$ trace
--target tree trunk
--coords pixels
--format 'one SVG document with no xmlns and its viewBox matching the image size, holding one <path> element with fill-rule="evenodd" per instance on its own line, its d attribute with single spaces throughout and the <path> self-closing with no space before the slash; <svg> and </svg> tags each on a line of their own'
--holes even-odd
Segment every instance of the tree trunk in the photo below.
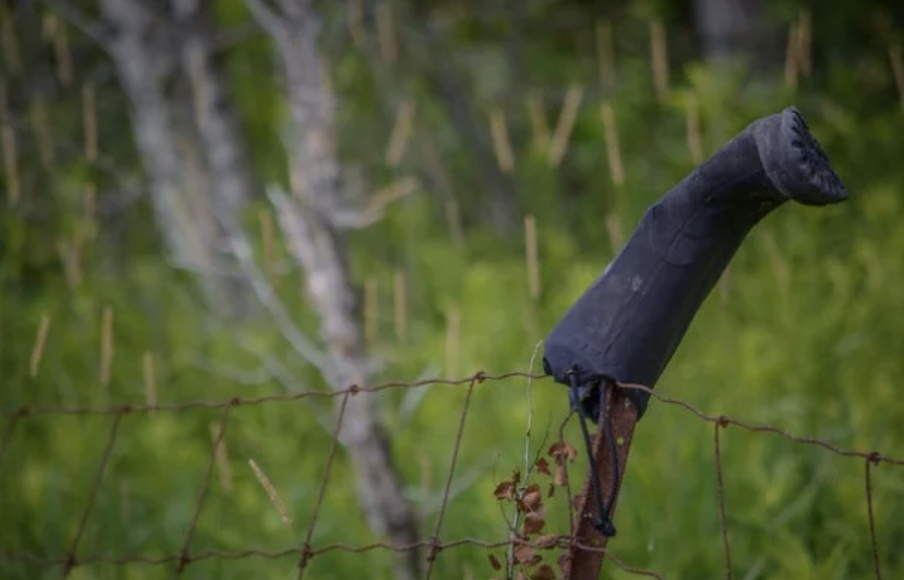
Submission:
<svg viewBox="0 0 904 580">
<path fill-rule="evenodd" d="M 486 208 L 492 225 L 495 231 L 502 235 L 509 235 L 514 232 L 518 223 L 519 208 L 516 194 L 510 182 L 499 168 L 484 130 L 475 121 L 471 105 L 466 101 L 465 93 L 453 76 L 454 72 L 437 67 L 431 71 L 427 71 L 426 75 L 440 101 L 445 105 L 452 123 L 459 131 L 477 171 L 479 185 L 487 193 Z"/>
<path fill-rule="evenodd" d="M 256 186 L 239 120 L 230 98 L 226 81 L 214 62 L 215 52 L 209 2 L 205 0 L 173 0 L 176 21 L 181 31 L 180 54 L 182 67 L 190 87 L 194 125 L 207 170 L 208 180 L 208 198 L 215 220 L 214 251 L 220 254 L 217 261 L 228 266 L 234 264 L 228 250 L 231 246 L 225 238 L 235 231 L 235 227 L 247 205 L 255 196 Z M 233 315 L 247 314 L 252 302 L 252 293 L 248 284 L 240 278 L 231 277 L 224 289 L 230 293 L 229 301 Z"/>
<path fill-rule="evenodd" d="M 246 283 L 233 275 L 225 278 L 214 273 L 231 265 L 223 252 L 221 221 L 225 215 L 234 220 L 250 189 L 246 178 L 234 178 L 237 173 L 251 174 L 240 159 L 243 155 L 228 149 L 237 140 L 217 126 L 216 115 L 207 115 L 207 122 L 200 127 L 203 145 L 202 149 L 207 168 L 201 168 L 201 182 L 195 169 L 180 153 L 187 146 L 193 149 L 195 136 L 189 131 L 176 129 L 180 126 L 173 117 L 178 107 L 167 96 L 166 85 L 175 71 L 181 38 L 172 26 L 137 0 L 99 0 L 102 16 L 110 31 L 105 43 L 121 84 L 131 103 L 132 126 L 139 154 L 150 184 L 151 198 L 158 224 L 171 259 L 177 264 L 195 271 L 208 304 L 219 313 L 234 316 L 242 315 L 247 309 L 246 293 L 237 288 Z M 204 113 L 223 102 L 222 84 L 217 84 L 209 67 L 209 47 L 196 36 L 188 36 L 182 56 L 203 79 L 207 95 L 197 99 Z M 200 182 L 210 187 L 197 187 Z"/>
<path fill-rule="evenodd" d="M 780 34 L 770 24 L 765 15 L 766 3 L 761 0 L 694 0 L 693 5 L 697 31 L 701 40 L 704 56 L 711 64 L 722 65 L 731 63 L 743 58 L 751 59 L 749 64 L 759 71 L 765 72 L 780 64 L 784 48 Z"/>
<path fill-rule="evenodd" d="M 437 32 L 428 25 L 422 31 L 408 30 L 411 52 L 421 55 L 422 74 L 446 109 L 453 126 L 456 127 L 477 172 L 478 184 L 486 194 L 486 212 L 494 229 L 504 236 L 514 232 L 520 222 L 520 210 L 516 192 L 508 178 L 504 175 L 496 162 L 486 128 L 476 122 L 472 104 L 468 101 L 467 92 L 463 86 L 462 76 L 456 66 L 451 52 L 442 42 Z M 440 67 L 435 64 L 442 61 Z"/>
<path fill-rule="evenodd" d="M 100 0 L 100 6 L 104 19 L 110 25 L 109 51 L 121 83 L 130 100 L 133 130 L 139 154 L 150 183 L 153 204 L 167 248 L 174 259 L 188 263 L 197 256 L 189 239 L 190 234 L 180 227 L 186 218 L 178 197 L 181 169 L 170 125 L 162 84 L 172 69 L 172 55 L 162 31 L 154 26 L 151 17 L 130 0 Z"/>
<path fill-rule="evenodd" d="M 273 195 L 278 217 L 287 238 L 290 250 L 305 271 L 307 292 L 320 318 L 320 333 L 329 348 L 330 360 L 327 379 L 335 389 L 354 385 L 365 386 L 368 382 L 364 344 L 359 314 L 359 300 L 350 278 L 345 241 L 333 218 L 340 203 L 340 168 L 334 142 L 334 98 L 327 93 L 322 61 L 317 44 L 319 23 L 309 0 L 280 0 L 282 14 L 276 14 L 257 0 L 246 0 L 246 4 L 274 39 L 283 67 L 291 117 L 291 129 L 288 141 L 292 197 Z M 374 397 L 368 393 L 360 393 L 348 399 L 339 441 L 348 449 L 356 475 L 359 501 L 372 530 L 398 547 L 417 542 L 417 531 L 414 515 L 403 495 L 400 478 L 394 465 L 386 432 L 378 422 Z M 419 577 L 420 560 L 416 550 L 400 554 L 395 570 L 395 577 L 406 580 Z"/>
<path fill-rule="evenodd" d="M 228 208 L 230 215 L 239 214 L 254 196 L 256 185 L 250 165 L 240 121 L 230 99 L 226 81 L 214 62 L 215 51 L 212 26 L 209 13 L 210 4 L 204 0 L 172 0 L 176 14 L 176 19 L 182 31 L 181 54 L 182 65 L 191 87 L 196 124 L 205 154 L 217 200 Z"/>
</svg>

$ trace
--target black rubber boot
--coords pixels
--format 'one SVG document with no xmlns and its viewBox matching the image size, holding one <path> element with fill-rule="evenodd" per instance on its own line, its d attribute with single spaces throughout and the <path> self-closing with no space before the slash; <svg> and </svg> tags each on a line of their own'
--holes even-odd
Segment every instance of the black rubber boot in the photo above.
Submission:
<svg viewBox="0 0 904 580">
<path fill-rule="evenodd" d="M 571 402 L 581 404 L 589 417 L 598 421 L 599 398 L 597 389 L 601 381 L 610 380 L 654 387 L 701 305 L 749 231 L 762 218 L 789 199 L 807 205 L 825 205 L 847 200 L 847 192 L 798 110 L 792 106 L 781 113 L 759 119 L 746 128 L 648 209 L 629 241 L 601 275 L 564 316 L 545 341 L 544 370 L 564 385 L 581 385 Z M 640 417 L 645 411 L 649 395 L 635 390 L 630 392 Z"/>
</svg>

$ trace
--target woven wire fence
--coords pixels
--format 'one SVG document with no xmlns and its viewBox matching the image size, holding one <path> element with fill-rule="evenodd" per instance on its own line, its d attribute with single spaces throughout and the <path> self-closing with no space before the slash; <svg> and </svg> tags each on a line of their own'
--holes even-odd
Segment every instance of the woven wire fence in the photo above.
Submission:
<svg viewBox="0 0 904 580">
<path fill-rule="evenodd" d="M 517 473 L 494 489 L 497 500 L 510 500 L 524 517 L 520 526 L 510 526 L 508 537 L 491 539 L 474 537 L 444 538 L 441 533 L 450 500 L 450 492 L 475 387 L 499 383 L 500 389 L 508 379 L 542 380 L 558 389 L 547 376 L 518 371 L 492 375 L 481 372 L 459 380 L 433 379 L 388 382 L 369 387 L 354 386 L 336 391 L 311 391 L 246 398 L 234 397 L 222 400 L 98 407 L 24 407 L 0 412 L 6 424 L 0 439 L 0 477 L 16 477 L 16 467 L 4 463 L 16 434 L 29 421 L 39 417 L 94 416 L 108 421 L 108 434 L 67 549 L 54 558 L 25 553 L 10 553 L 0 547 L 0 565 L 27 563 L 49 571 L 57 567 L 64 578 L 76 569 L 102 563 L 119 566 L 171 565 L 177 575 L 186 572 L 192 563 L 213 559 L 230 560 L 250 558 L 295 559 L 299 578 L 304 577 L 310 561 L 323 554 L 341 552 L 351 555 L 378 550 L 396 552 L 422 551 L 426 556 L 425 578 L 431 578 L 438 555 L 469 545 L 486 550 L 490 564 L 499 574 L 535 579 L 558 578 L 568 550 L 598 551 L 626 572 L 644 577 L 667 578 L 667 574 L 631 565 L 606 548 L 587 544 L 575 536 L 573 523 L 570 534 L 541 533 L 543 527 L 536 514 L 543 509 L 539 485 L 526 483 L 528 473 Z M 361 393 L 414 388 L 428 385 L 445 385 L 467 391 L 459 416 L 440 507 L 430 536 L 410 545 L 391 545 L 379 542 L 360 545 L 334 543 L 319 545 L 312 540 L 323 507 L 328 500 L 330 484 L 347 403 Z M 271 551 L 252 549 L 233 551 L 191 549 L 217 464 L 217 453 L 227 432 L 231 415 L 239 407 L 285 403 L 313 398 L 339 400 L 335 429 L 302 544 Z M 219 420 L 204 475 L 197 492 L 197 500 L 187 520 L 179 552 L 165 554 L 122 554 L 82 553 L 80 543 L 99 496 L 111 454 L 123 434 L 124 419 L 131 415 L 158 413 L 187 413 L 203 409 L 219 411 Z M 775 426 L 753 423 L 722 415 L 712 415 L 683 400 L 667 397 L 638 385 L 618 385 L 622 389 L 636 389 L 649 392 L 657 403 L 684 411 L 713 426 L 713 461 L 715 466 L 725 578 L 730 578 L 732 566 L 723 477 L 723 453 L 719 434 L 727 427 L 778 437 L 795 444 L 814 447 L 826 452 L 861 461 L 864 471 L 863 486 L 875 577 L 882 578 L 874 517 L 872 471 L 879 463 L 904 467 L 904 460 L 877 452 L 843 448 L 827 440 L 796 435 Z M 569 501 L 572 497 L 567 466 L 579 453 L 565 441 L 563 421 L 558 441 L 553 442 L 545 456 L 538 456 L 528 469 L 549 475 L 555 484 L 566 488 Z M 265 475 L 251 464 L 277 510 L 284 514 L 285 506 Z M 492 551 L 502 548 L 507 554 L 503 563 Z M 568 501 L 570 520 L 574 520 L 574 502 Z"/>
</svg>

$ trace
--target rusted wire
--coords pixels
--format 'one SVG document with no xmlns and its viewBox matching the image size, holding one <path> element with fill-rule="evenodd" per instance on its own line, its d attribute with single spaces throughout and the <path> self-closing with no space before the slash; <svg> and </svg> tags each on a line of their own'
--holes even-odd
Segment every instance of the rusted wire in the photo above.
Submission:
<svg viewBox="0 0 904 580">
<path fill-rule="evenodd" d="M 112 416 L 110 431 L 69 550 L 59 557 L 42 557 L 32 554 L 9 554 L 0 552 L 0 563 L 24 563 L 45 567 L 61 566 L 64 578 L 74 567 L 100 563 L 119 565 L 176 565 L 176 573 L 182 572 L 189 563 L 210 559 L 234 560 L 246 558 L 297 558 L 300 578 L 311 558 L 331 552 L 357 554 L 377 550 L 403 553 L 424 549 L 429 551 L 427 577 L 439 551 L 464 546 L 473 546 L 488 550 L 522 544 L 537 549 L 550 549 L 548 541 L 541 545 L 511 534 L 506 540 L 494 541 L 467 537 L 447 542 L 439 541 L 474 387 L 478 384 L 496 382 L 515 377 L 537 379 L 549 378 L 544 375 L 515 371 L 501 374 L 478 374 L 462 379 L 427 379 L 407 382 L 394 381 L 368 387 L 352 387 L 335 391 L 308 391 L 251 398 L 235 397 L 219 401 L 195 401 L 146 405 L 122 405 L 107 407 L 25 407 L 0 411 L 0 417 L 8 419 L 0 439 L 0 466 L 9 451 L 14 430 L 24 422 L 38 416 L 75 415 Z M 324 501 L 337 451 L 346 405 L 354 394 L 400 388 L 414 388 L 426 385 L 467 386 L 467 395 L 462 409 L 437 520 L 430 538 L 402 546 L 378 543 L 354 546 L 340 543 L 312 547 L 313 531 Z M 189 551 L 205 499 L 209 492 L 218 448 L 222 443 L 227 421 L 234 407 L 316 398 L 342 397 L 329 454 L 317 498 L 302 546 L 278 551 L 252 550 L 231 551 L 209 550 L 193 554 Z M 195 507 L 179 553 L 158 555 L 136 554 L 131 555 L 89 554 L 77 558 L 76 553 L 92 510 L 95 505 L 123 416 L 134 413 L 190 411 L 194 409 L 221 409 L 222 413 L 217 434 Z M 665 396 L 639 385 L 620 384 L 619 388 L 645 391 L 663 404 L 679 407 L 714 425 L 714 451 L 720 524 L 725 564 L 725 579 L 731 579 L 731 560 L 726 509 L 720 430 L 730 425 L 752 432 L 772 433 L 795 443 L 819 447 L 841 456 L 858 457 L 865 461 L 865 488 L 872 553 L 876 580 L 882 580 L 875 522 L 872 489 L 872 469 L 879 464 L 904 465 L 904 460 L 881 454 L 844 448 L 826 440 L 796 435 L 776 426 L 751 423 L 722 415 L 709 415 L 688 402 Z M 557 538 L 555 547 L 565 550 L 576 545 L 583 550 L 603 554 L 628 574 L 665 580 L 660 573 L 629 565 L 614 555 L 606 547 L 587 545 L 578 539 L 570 517 L 570 535 Z M 573 510 L 567 469 L 565 479 L 568 507 Z M 564 435 L 564 422 L 559 435 Z"/>
<path fill-rule="evenodd" d="M 446 482 L 441 506 L 437 518 L 431 543 L 431 548 L 428 558 L 428 564 L 425 579 L 430 580 L 435 560 L 441 548 L 439 541 L 439 535 L 447 506 L 455 469 L 463 435 L 467 415 L 470 408 L 470 402 L 475 384 L 483 382 L 483 373 L 477 373 L 470 382 L 460 416 L 459 425 L 456 436 Z"/>
<path fill-rule="evenodd" d="M 709 415 L 688 402 L 674 398 L 666 397 L 653 390 L 641 385 L 622 383 L 617 383 L 620 387 L 628 389 L 638 390 L 649 394 L 662 403 L 676 406 L 686 409 L 704 421 L 723 424 L 723 426 L 734 425 L 750 432 L 766 432 L 778 435 L 795 443 L 819 446 L 842 456 L 870 459 L 876 463 L 885 463 L 897 465 L 904 465 L 904 459 L 894 458 L 874 452 L 858 451 L 839 447 L 826 440 L 812 437 L 796 436 L 785 430 L 771 425 L 749 423 L 738 419 L 723 415 Z"/>
<path fill-rule="evenodd" d="M 311 557 L 335 552 L 358 554 L 379 550 L 397 553 L 411 552 L 435 545 L 431 538 L 400 546 L 379 542 L 362 545 L 351 545 L 340 543 L 328 544 L 310 551 Z M 250 558 L 279 559 L 303 555 L 304 549 L 295 547 L 274 551 L 251 549 L 234 551 L 208 550 L 191 555 L 193 563 L 207 560 L 234 560 Z M 125 556 L 94 554 L 79 559 L 79 565 L 102 564 L 121 566 L 137 563 L 148 565 L 162 565 L 176 563 L 182 558 L 181 552 L 156 556 L 136 554 Z M 537 549 L 549 548 L 548 544 L 528 541 L 518 537 L 504 540 L 488 540 L 477 538 L 466 537 L 440 543 L 441 549 L 449 549 L 470 546 L 488 550 L 506 547 L 513 543 L 517 546 L 525 546 Z M 47 567 L 64 565 L 68 559 L 64 556 L 53 558 L 44 558 L 31 554 L 0 555 L 0 561 L 11 563 L 24 563 Z M 627 571 L 634 571 L 638 574 L 663 579 L 658 573 L 626 565 L 621 562 L 620 566 Z M 580 548 L 593 552 L 604 552 L 614 561 L 619 560 L 610 551 L 594 546 L 579 544 Z M 560 547 L 566 547 L 569 538 L 562 536 L 556 545 Z"/>
<path fill-rule="evenodd" d="M 195 509 L 184 539 L 176 571 L 177 575 L 181 574 L 185 568 L 192 560 L 190 552 L 190 545 L 199 520 L 201 510 L 205 499 L 209 489 L 216 460 L 217 449 L 222 443 L 225 433 L 226 425 L 231 407 L 224 407 L 217 431 L 216 437 L 212 446 L 207 468 L 204 477 L 198 499 L 195 505 Z"/>
<path fill-rule="evenodd" d="M 95 504 L 97 495 L 117 436 L 122 417 L 126 411 L 121 409 L 115 416 L 112 422 L 108 438 L 102 454 L 98 468 L 75 533 L 68 552 L 65 557 L 62 573 L 63 578 L 66 578 L 77 564 L 76 553 L 90 514 Z"/>
<path fill-rule="evenodd" d="M 352 393 L 346 393 L 342 400 L 336 421 L 336 425 L 326 463 L 323 476 L 317 498 L 310 518 L 301 552 L 301 557 L 298 564 L 298 579 L 303 578 L 307 564 L 312 556 L 311 540 L 325 496 L 334 462 L 349 399 Z"/>
<path fill-rule="evenodd" d="M 719 508 L 719 515 L 725 565 L 725 580 L 731 580 L 731 560 L 726 511 L 726 505 L 723 477 L 721 456 L 720 433 L 721 429 L 727 427 L 727 423 L 719 421 L 714 424 L 714 456 L 717 484 L 717 492 Z"/>
<path fill-rule="evenodd" d="M 877 458 L 879 453 L 873 453 L 865 461 L 865 493 L 867 501 L 868 515 L 868 519 L 875 576 L 877 580 L 882 579 L 878 546 L 876 535 L 874 514 L 873 509 L 872 485 L 871 478 L 871 470 L 873 465 L 878 463 Z"/>
<path fill-rule="evenodd" d="M 17 413 L 9 417 L 9 421 L 4 429 L 2 437 L 0 437 L 0 468 L 2 468 L 3 462 L 9 447 L 9 443 L 12 437 L 13 431 L 22 415 Z"/>
<path fill-rule="evenodd" d="M 336 398 L 359 392 L 377 392 L 394 388 L 409 389 L 430 385 L 458 386 L 470 384 L 474 377 L 458 379 L 431 378 L 413 381 L 392 381 L 372 386 L 364 387 L 355 386 L 336 390 L 316 390 L 304 391 L 288 394 L 276 394 L 250 398 L 238 397 L 217 401 L 192 401 L 181 403 L 170 403 L 134 405 L 123 405 L 112 407 L 35 407 L 23 406 L 15 409 L 0 411 L 0 417 L 22 417 L 42 415 L 111 415 L 123 412 L 142 413 L 157 411 L 182 411 L 196 409 L 218 409 L 231 406 L 247 406 L 279 401 L 291 401 L 309 398 Z M 537 374 L 520 371 L 481 376 L 484 381 L 500 381 L 514 377 L 539 379 L 547 378 L 547 375 Z"/>
<path fill-rule="evenodd" d="M 595 552 L 603 554 L 610 560 L 614 562 L 625 572 L 638 576 L 655 578 L 658 580 L 666 580 L 666 578 L 657 572 L 637 567 L 631 566 L 627 564 L 607 548 L 603 548 L 596 546 L 592 546 L 579 542 L 575 544 L 582 550 L 589 552 Z"/>
</svg>

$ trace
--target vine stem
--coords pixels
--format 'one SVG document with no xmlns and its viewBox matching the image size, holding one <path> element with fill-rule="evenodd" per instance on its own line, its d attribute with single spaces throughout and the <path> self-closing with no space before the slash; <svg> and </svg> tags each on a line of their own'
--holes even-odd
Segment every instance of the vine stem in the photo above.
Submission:
<svg viewBox="0 0 904 580">
<path fill-rule="evenodd" d="M 528 407 L 528 414 L 525 435 L 523 483 L 531 472 L 530 447 L 533 422 L 533 412 L 531 392 L 533 370 L 536 358 L 543 342 L 539 340 L 529 361 L 529 375 L 526 382 L 526 395 Z M 516 492 L 516 509 L 511 523 L 510 538 L 506 560 L 506 579 L 510 580 L 514 577 L 515 557 L 514 559 L 515 544 L 521 513 L 517 501 L 522 498 L 526 486 L 521 484 Z"/>
</svg>

